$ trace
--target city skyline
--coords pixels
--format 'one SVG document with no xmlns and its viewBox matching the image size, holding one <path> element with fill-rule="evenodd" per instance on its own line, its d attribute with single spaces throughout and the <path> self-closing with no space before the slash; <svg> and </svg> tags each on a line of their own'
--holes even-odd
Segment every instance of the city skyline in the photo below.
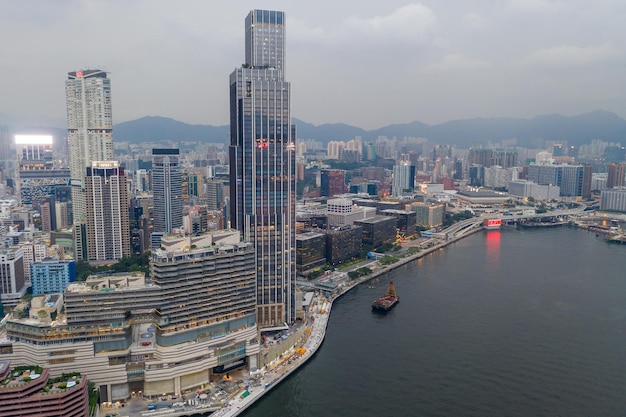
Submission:
<svg viewBox="0 0 626 417">
<path fill-rule="evenodd" d="M 623 10 L 616 2 L 504 1 L 472 1 L 447 4 L 431 1 L 413 2 L 401 1 L 333 4 L 329 15 L 327 4 L 304 5 L 281 2 L 271 3 L 271 8 L 284 10 L 293 25 L 286 42 L 291 54 L 286 76 L 300 87 L 293 97 L 295 117 L 314 124 L 342 122 L 368 129 L 390 124 L 418 120 L 431 124 L 461 118 L 484 117 L 526 117 L 555 113 L 571 115 L 604 108 L 626 117 L 626 107 L 619 93 L 626 85 L 626 76 L 621 69 L 625 60 Z M 54 80 L 71 68 L 102 68 L 115 80 L 116 124 L 148 115 L 169 117 L 189 123 L 219 125 L 228 124 L 228 107 L 223 78 L 244 60 L 240 45 L 244 36 L 239 17 L 255 6 L 241 1 L 220 5 L 219 16 L 208 25 L 205 18 L 213 13 L 212 6 L 190 1 L 183 10 L 170 3 L 134 2 L 114 5 L 77 1 L 41 3 L 36 11 L 20 2 L 2 5 L 3 35 L 11 41 L 5 53 L 6 66 L 0 70 L 2 87 L 10 101 L 0 102 L 0 113 L 26 117 L 32 122 L 64 121 L 63 93 Z M 97 22 L 116 17 L 115 34 Z M 116 45 L 112 48 L 90 48 L 92 43 Z M 32 92 L 16 90 L 26 84 Z"/>
</svg>

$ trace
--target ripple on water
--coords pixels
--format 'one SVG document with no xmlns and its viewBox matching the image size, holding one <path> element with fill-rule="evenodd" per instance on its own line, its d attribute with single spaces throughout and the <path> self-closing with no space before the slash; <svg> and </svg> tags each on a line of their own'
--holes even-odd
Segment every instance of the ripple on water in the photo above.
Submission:
<svg viewBox="0 0 626 417">
<path fill-rule="evenodd" d="M 246 413 L 246 417 L 277 416 L 368 416 L 382 414 L 386 416 L 548 417 L 559 416 L 626 416 L 626 280 L 622 272 L 626 269 L 626 246 L 608 245 L 591 235 L 574 229 L 562 228 L 550 230 L 501 231 L 499 240 L 487 240 L 485 234 L 476 234 L 390 274 L 386 278 L 394 281 L 402 301 L 389 315 L 371 315 L 370 304 L 381 292 L 361 286 L 334 303 L 326 341 L 311 363 Z"/>
</svg>

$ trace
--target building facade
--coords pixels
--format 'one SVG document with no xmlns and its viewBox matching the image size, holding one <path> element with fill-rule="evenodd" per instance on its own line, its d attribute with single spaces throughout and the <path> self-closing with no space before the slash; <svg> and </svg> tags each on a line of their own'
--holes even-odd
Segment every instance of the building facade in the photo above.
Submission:
<svg viewBox="0 0 626 417">
<path fill-rule="evenodd" d="M 364 220 L 356 221 L 354 224 L 362 228 L 362 244 L 375 248 L 385 244 L 395 242 L 397 234 L 396 229 L 397 221 L 395 217 L 385 216 L 376 216 L 376 217 Z"/>
<path fill-rule="evenodd" d="M 553 185 L 540 185 L 530 181 L 519 180 L 509 182 L 508 191 L 510 195 L 527 198 L 531 197 L 536 200 L 545 200 L 547 201 L 557 199 L 560 195 L 560 187 Z"/>
<path fill-rule="evenodd" d="M 86 233 L 86 246 L 89 261 L 111 261 L 118 260 L 125 256 L 130 256 L 129 204 L 127 180 L 124 169 L 115 161 L 93 161 L 92 166 L 87 169 L 85 189 L 87 214 Z"/>
<path fill-rule="evenodd" d="M 152 149 L 152 180 L 154 232 L 169 234 L 176 228 L 182 227 L 183 206 L 182 183 L 181 168 L 179 158 L 179 149 Z"/>
<path fill-rule="evenodd" d="M 601 191 L 601 200 L 600 208 L 601 210 L 622 212 L 626 212 L 626 188 L 620 187 Z"/>
<path fill-rule="evenodd" d="M 397 197 L 412 193 L 415 186 L 415 166 L 411 165 L 410 162 L 402 162 L 401 164 L 393 166 L 392 196 Z"/>
<path fill-rule="evenodd" d="M 445 218 L 445 204 L 441 203 L 429 203 L 415 202 L 410 204 L 410 209 L 416 213 L 416 225 L 429 228 L 441 226 Z"/>
<path fill-rule="evenodd" d="M 0 250 L 0 302 L 5 306 L 15 306 L 26 293 L 27 287 L 26 278 L 24 270 L 23 252 L 21 248 L 14 247 Z"/>
<path fill-rule="evenodd" d="M 332 265 L 336 265 L 361 256 L 362 246 L 362 227 L 350 225 L 338 227 L 332 227 L 326 231 L 326 260 Z"/>
<path fill-rule="evenodd" d="M 387 216 L 392 217 L 396 219 L 396 231 L 406 236 L 410 236 L 416 234 L 416 213 L 413 211 L 399 210 L 390 209 L 386 210 L 382 210 L 380 214 Z"/>
<path fill-rule="evenodd" d="M 73 218 L 75 226 L 76 242 L 75 255 L 77 259 L 86 259 L 85 246 L 85 229 L 84 225 L 87 219 L 87 209 L 85 199 L 85 183 L 86 169 L 91 166 L 91 161 L 108 161 L 113 159 L 111 84 L 106 72 L 101 70 L 80 70 L 69 73 L 65 84 L 66 90 L 66 100 L 70 172 L 70 181 L 72 189 Z"/>
<path fill-rule="evenodd" d="M 295 320 L 295 167 L 295 129 L 291 124 L 290 101 L 290 83 L 285 80 L 285 16 L 282 11 L 252 10 L 245 20 L 245 63 L 230 75 L 230 130 L 231 134 L 230 157 L 230 189 L 231 225 L 242 232 L 245 239 L 254 243 L 257 253 L 257 287 L 258 319 L 260 326 L 267 327 Z"/>
<path fill-rule="evenodd" d="M 206 194 L 206 202 L 208 210 L 220 210 L 223 208 L 224 204 L 223 185 L 224 181 L 222 180 L 213 178 L 208 180 L 204 185 L 206 189 L 205 196 Z"/>
<path fill-rule="evenodd" d="M 574 198 L 589 198 L 591 194 L 592 165 L 565 165 L 567 164 L 552 165 L 531 164 L 528 168 L 527 179 L 540 185 L 552 185 L 560 187 L 560 196 Z"/>
<path fill-rule="evenodd" d="M 38 262 L 44 259 L 47 255 L 48 250 L 48 246 L 45 241 L 39 240 L 33 241 L 27 241 L 21 242 L 17 245 L 22 249 L 23 256 L 24 270 L 25 277 L 28 285 L 30 283 L 30 267 L 33 262 Z"/>
<path fill-rule="evenodd" d="M 607 167 L 607 179 L 606 188 L 623 187 L 626 175 L 626 163 L 619 163 L 621 164 L 613 163 L 609 163 Z"/>
<path fill-rule="evenodd" d="M 46 258 L 40 261 L 32 263 L 30 274 L 33 295 L 39 295 L 55 293 L 62 293 L 70 283 L 75 281 L 76 277 L 76 265 L 74 260 L 61 260 L 53 258 Z"/>
<path fill-rule="evenodd" d="M 309 232 L 296 235 L 296 263 L 297 271 L 301 272 L 313 269 L 322 266 L 326 263 L 326 237 L 323 233 Z"/>
<path fill-rule="evenodd" d="M 65 378 L 57 382 L 50 381 L 50 370 L 41 368 L 37 366 L 26 366 L 19 369 L 18 375 L 14 377 L 15 368 L 9 369 L 2 381 L 7 383 L 0 386 L 0 417 L 19 417 L 28 416 L 51 417 L 59 416 L 70 417 L 84 417 L 89 415 L 89 409 L 87 376 L 79 373 L 67 373 Z M 3 366 L 8 368 L 8 361 L 1 361 L 0 366 L 0 377 Z"/>
<path fill-rule="evenodd" d="M 11 318 L 6 323 L 7 339 L 0 342 L 0 360 L 8 360 L 17 365 L 25 365 L 32 361 L 50 369 L 52 376 L 60 375 L 69 368 L 88 375 L 99 389 L 101 401 L 116 401 L 129 398 L 132 391 L 142 391 L 145 396 L 176 395 L 181 397 L 183 391 L 200 389 L 231 370 L 246 366 L 252 371 L 257 370 L 260 349 L 256 319 L 256 274 L 255 251 L 252 244 L 241 241 L 239 231 L 230 230 L 196 236 L 166 236 L 159 247 L 153 250 L 150 261 L 152 281 L 147 281 L 142 273 L 103 274 L 90 277 L 85 281 L 70 284 L 64 293 L 64 313 L 59 312 L 54 321 L 38 322 L 28 319 Z"/>
<path fill-rule="evenodd" d="M 345 171 L 337 169 L 322 169 L 320 172 L 320 196 L 325 197 L 331 197 L 345 192 Z"/>
</svg>

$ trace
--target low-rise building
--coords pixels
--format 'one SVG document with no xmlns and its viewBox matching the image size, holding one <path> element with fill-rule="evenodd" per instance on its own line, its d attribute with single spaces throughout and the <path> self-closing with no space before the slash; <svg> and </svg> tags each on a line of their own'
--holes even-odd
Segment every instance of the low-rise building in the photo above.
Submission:
<svg viewBox="0 0 626 417">
<path fill-rule="evenodd" d="M 362 248 L 362 227 L 353 225 L 338 227 L 333 227 L 326 231 L 326 261 L 332 265 L 336 265 L 360 256 Z"/>
<path fill-rule="evenodd" d="M 362 241 L 364 245 L 368 245 L 373 247 L 377 247 L 387 243 L 395 242 L 397 234 L 396 228 L 397 226 L 397 221 L 395 217 L 383 216 L 376 216 L 376 217 L 355 222 L 356 225 L 361 226 L 362 230 Z"/>
<path fill-rule="evenodd" d="M 626 188 L 620 187 L 601 191 L 600 205 L 600 209 L 610 211 L 626 212 Z"/>
<path fill-rule="evenodd" d="M 74 260 L 61 260 L 49 257 L 37 262 L 32 263 L 30 268 L 31 274 L 30 278 L 33 295 L 40 295 L 54 293 L 60 293 L 64 291 L 70 283 L 75 281 L 76 277 L 76 266 Z"/>
<path fill-rule="evenodd" d="M 398 210 L 389 209 L 381 211 L 381 214 L 384 216 L 394 217 L 396 220 L 396 227 L 397 231 L 408 236 L 415 234 L 416 218 L 416 214 L 414 211 Z"/>
<path fill-rule="evenodd" d="M 302 272 L 322 266 L 326 263 L 326 237 L 324 233 L 308 232 L 296 234 L 296 269 L 298 272 Z"/>
<path fill-rule="evenodd" d="M 17 417 L 30 416 L 53 417 L 59 416 L 70 417 L 84 417 L 89 415 L 88 386 L 87 376 L 77 372 L 67 373 L 55 378 L 51 378 L 50 369 L 45 369 L 38 366 L 21 366 L 9 369 L 9 361 L 0 361 L 0 417 Z"/>
<path fill-rule="evenodd" d="M 526 198 L 530 197 L 536 200 L 547 200 L 558 199 L 560 194 L 560 187 L 553 185 L 540 185 L 531 181 L 518 180 L 510 182 L 508 186 L 509 194 L 515 196 Z"/>
<path fill-rule="evenodd" d="M 409 208 L 416 213 L 416 225 L 430 228 L 442 225 L 445 217 L 445 203 L 434 203 L 428 202 L 424 203 L 420 202 L 411 203 Z"/>
</svg>

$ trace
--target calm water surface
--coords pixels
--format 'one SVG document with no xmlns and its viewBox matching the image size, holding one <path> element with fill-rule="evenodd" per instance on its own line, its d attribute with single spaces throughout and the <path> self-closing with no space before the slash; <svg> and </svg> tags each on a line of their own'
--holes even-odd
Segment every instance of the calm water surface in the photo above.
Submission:
<svg viewBox="0 0 626 417">
<path fill-rule="evenodd" d="M 478 233 L 392 272 L 372 289 L 362 284 L 334 303 L 325 342 L 314 358 L 245 413 L 245 417 L 286 416 L 386 416 L 626 416 L 626 246 L 607 244 L 593 233 L 565 227 L 554 229 L 501 230 Z M 394 280 L 402 302 L 392 311 L 383 316 L 371 313 L 370 303 L 384 292 L 388 280 Z"/>
</svg>

